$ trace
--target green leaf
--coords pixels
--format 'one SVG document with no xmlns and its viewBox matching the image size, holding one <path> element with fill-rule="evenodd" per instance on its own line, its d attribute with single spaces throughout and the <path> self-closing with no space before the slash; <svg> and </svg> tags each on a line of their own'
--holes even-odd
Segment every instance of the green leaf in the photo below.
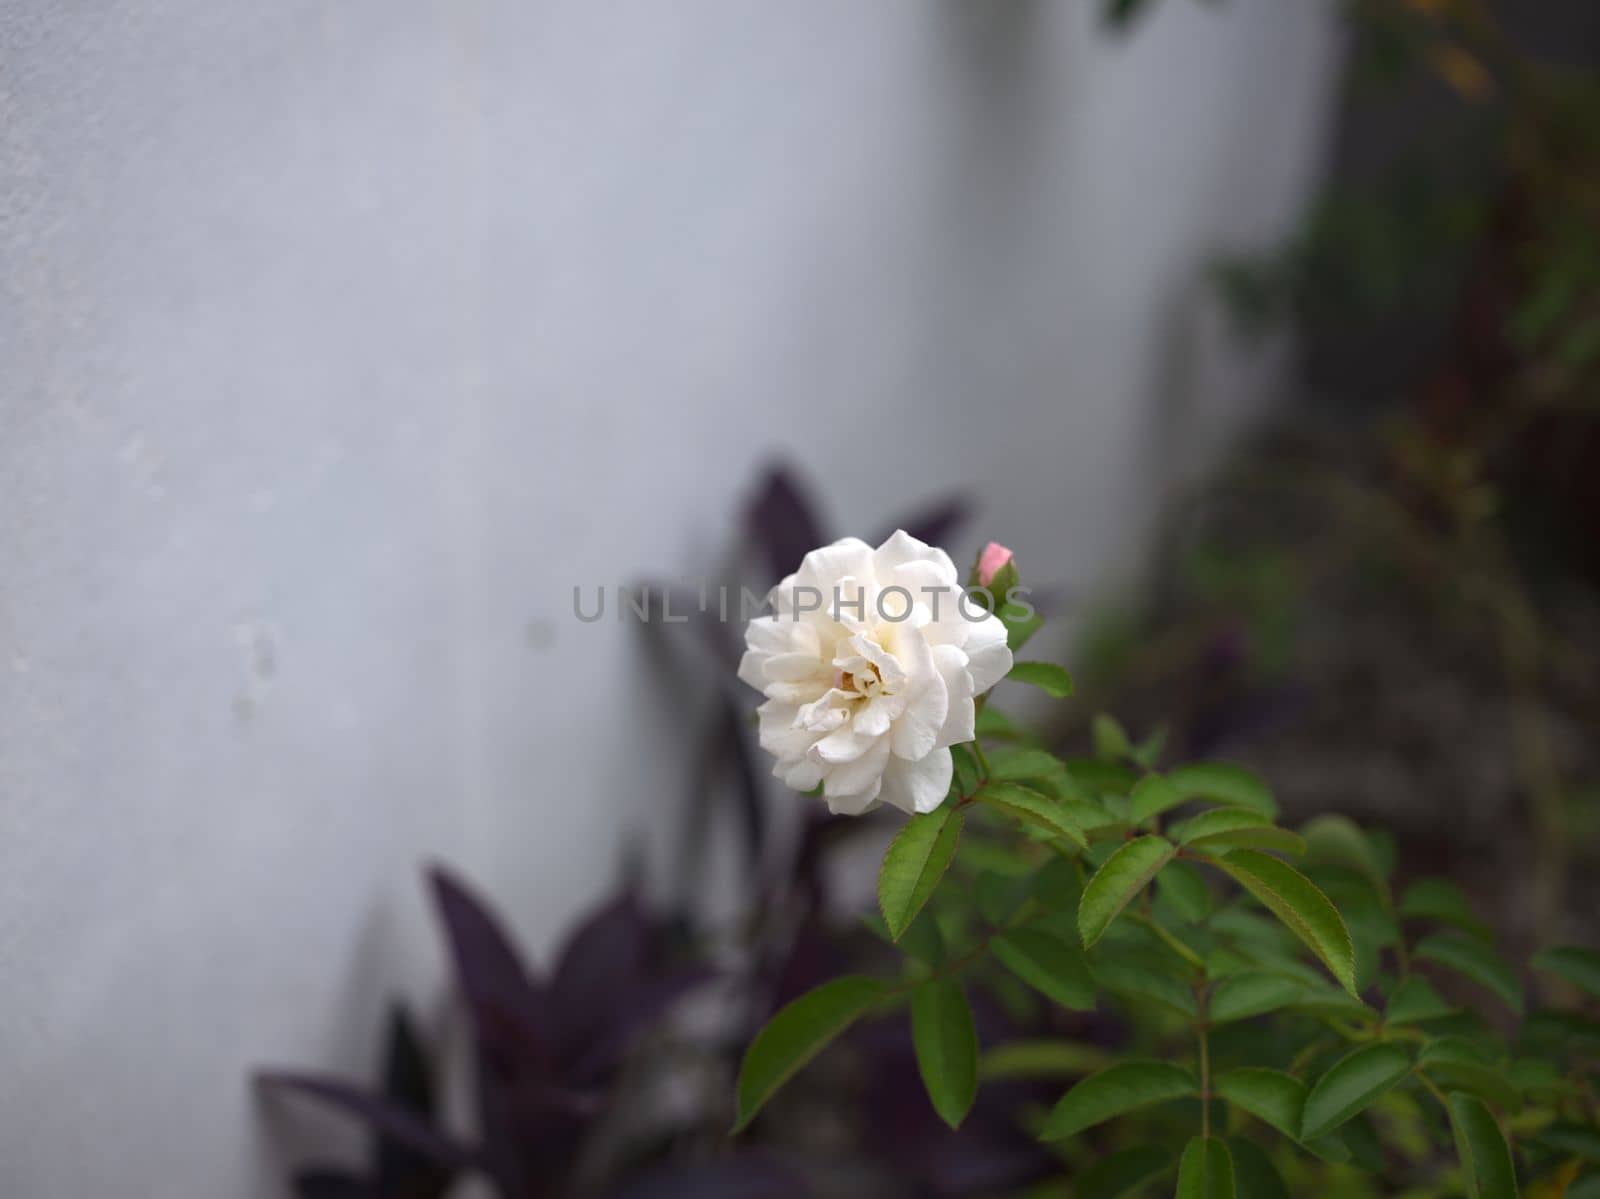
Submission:
<svg viewBox="0 0 1600 1199">
<path fill-rule="evenodd" d="M 1170 1169 L 1172 1163 L 1170 1153 L 1162 1148 L 1146 1145 L 1131 1148 L 1100 1158 L 1076 1177 L 1073 1194 L 1078 1199 L 1122 1199 Z"/>
<path fill-rule="evenodd" d="M 1215 986 L 1207 1009 L 1212 1023 L 1222 1023 L 1253 1017 L 1287 1006 L 1300 998 L 1303 988 L 1299 982 L 1279 974 L 1262 971 L 1240 973 L 1224 979 Z"/>
<path fill-rule="evenodd" d="M 1301 829 L 1309 860 L 1345 867 L 1365 876 L 1377 890 L 1386 907 L 1390 901 L 1387 877 L 1382 863 L 1360 827 L 1345 817 L 1330 814 L 1316 817 Z"/>
<path fill-rule="evenodd" d="M 1026 739 L 1024 735 L 1009 717 L 990 704 L 986 704 L 977 713 L 975 728 L 979 738 L 986 742 L 993 740 L 1014 741 Z"/>
<path fill-rule="evenodd" d="M 1593 996 L 1600 997 L 1600 952 L 1575 946 L 1549 947 L 1535 955 L 1531 963 L 1534 969 L 1561 977 Z"/>
<path fill-rule="evenodd" d="M 1011 1042 L 996 1047 L 984 1054 L 980 1062 L 980 1078 L 1011 1078 L 1080 1077 L 1106 1067 L 1110 1055 L 1104 1050 L 1075 1041 L 1056 1039 L 1037 1039 Z"/>
<path fill-rule="evenodd" d="M 1521 1097 L 1517 1090 L 1507 1079 L 1504 1069 L 1480 1063 L 1460 1060 L 1439 1060 L 1418 1064 L 1424 1073 L 1445 1091 L 1462 1090 L 1490 1101 L 1509 1111 L 1516 1111 L 1521 1106 Z"/>
<path fill-rule="evenodd" d="M 1019 651 L 1044 623 L 1043 617 L 1036 611 L 1027 606 L 1015 603 L 1007 603 L 1000 606 L 995 614 L 1006 627 L 1008 648 L 1014 652 Z"/>
<path fill-rule="evenodd" d="M 1192 848 L 1210 853 L 1225 854 L 1237 849 L 1254 849 L 1298 856 L 1304 853 L 1305 848 L 1303 840 L 1291 831 L 1273 826 L 1240 829 L 1232 832 L 1218 834 L 1193 843 Z"/>
<path fill-rule="evenodd" d="M 1399 984 L 1385 1007 L 1385 1021 L 1391 1025 L 1413 1024 L 1454 1014 L 1457 1010 L 1449 1005 L 1425 979 L 1415 976 Z"/>
<path fill-rule="evenodd" d="M 1129 758 L 1133 755 L 1133 746 L 1123 726 L 1111 715 L 1099 712 L 1091 720 L 1091 734 L 1096 757 L 1106 761 L 1116 761 Z"/>
<path fill-rule="evenodd" d="M 1016 661 L 1006 677 L 1010 680 L 1037 687 L 1055 698 L 1066 698 L 1072 694 L 1073 682 L 1069 673 L 1062 667 L 1053 663 L 1038 661 Z"/>
<path fill-rule="evenodd" d="M 1241 830 L 1271 826 L 1271 820 L 1256 809 L 1234 806 L 1227 806 L 1208 810 L 1174 826 L 1169 831 L 1169 835 L 1180 844 L 1185 845 L 1211 837 Z"/>
<path fill-rule="evenodd" d="M 1523 1009 L 1521 990 L 1515 971 L 1489 947 L 1478 941 L 1454 936 L 1430 935 L 1419 942 L 1414 951 L 1414 956 L 1437 962 L 1483 986 L 1520 1015 Z"/>
<path fill-rule="evenodd" d="M 1220 1138 L 1196 1136 L 1190 1140 L 1182 1156 L 1175 1199 L 1235 1199 L 1235 1190 L 1232 1160 L 1226 1145 Z"/>
<path fill-rule="evenodd" d="M 878 877 L 879 905 L 892 939 L 898 940 L 935 890 L 954 856 L 964 823 L 964 813 L 953 806 L 909 818 L 890 844 L 883 858 Z"/>
<path fill-rule="evenodd" d="M 1293 867 L 1256 850 L 1238 850 L 1223 858 L 1211 859 L 1216 866 L 1236 881 L 1272 912 L 1312 950 L 1345 989 L 1355 996 L 1354 948 L 1344 922 L 1325 895 Z"/>
<path fill-rule="evenodd" d="M 1385 1158 L 1382 1144 L 1379 1140 L 1369 1114 L 1363 1112 L 1344 1124 L 1337 1137 L 1322 1138 L 1319 1144 L 1340 1142 L 1345 1146 L 1352 1164 L 1359 1169 L 1369 1173 L 1381 1173 L 1385 1167 Z"/>
<path fill-rule="evenodd" d="M 1128 819 L 1131 824 L 1140 824 L 1161 813 L 1184 802 L 1182 796 L 1159 774 L 1152 773 L 1146 775 L 1136 783 L 1129 797 Z"/>
<path fill-rule="evenodd" d="M 1189 1071 L 1171 1063 L 1151 1060 L 1128 1060 L 1117 1064 L 1084 1079 L 1068 1091 L 1056 1105 L 1046 1121 L 1040 1138 L 1046 1140 L 1062 1139 L 1109 1119 L 1143 1107 L 1173 1099 L 1193 1096 L 1197 1089 L 1194 1077 Z"/>
<path fill-rule="evenodd" d="M 1055 854 L 1036 870 L 1033 876 L 1033 899 L 1051 912 L 1069 908 L 1075 909 L 1083 887 L 1079 876 L 1077 863 Z"/>
<path fill-rule="evenodd" d="M 1301 1140 L 1315 1139 L 1327 1134 L 1354 1116 L 1403 1079 L 1411 1070 L 1411 1059 L 1404 1049 L 1392 1044 L 1378 1043 L 1355 1050 L 1331 1066 L 1312 1087 L 1307 1096 L 1302 1117 Z"/>
<path fill-rule="evenodd" d="M 1067 840 L 1081 848 L 1086 848 L 1088 843 L 1084 832 L 1069 819 L 1060 802 L 1042 793 L 1015 783 L 992 782 L 985 785 L 976 795 L 978 801 Z"/>
<path fill-rule="evenodd" d="M 844 976 L 822 985 L 790 1002 L 777 1012 L 749 1045 L 742 1060 L 737 1087 L 737 1121 L 733 1131 L 744 1129 L 774 1092 L 787 1080 L 884 997 L 887 987 L 879 980 L 862 976 Z"/>
<path fill-rule="evenodd" d="M 1197 763 L 1178 767 L 1168 772 L 1167 779 L 1185 799 L 1204 799 L 1235 806 L 1249 807 L 1275 819 L 1279 809 L 1267 786 L 1255 775 L 1241 767 L 1227 763 Z"/>
<path fill-rule="evenodd" d="M 1427 878 L 1416 881 L 1403 893 L 1398 912 L 1403 918 L 1436 920 L 1456 925 L 1481 937 L 1487 937 L 1490 931 L 1475 915 L 1464 892 L 1452 881 L 1440 878 Z"/>
<path fill-rule="evenodd" d="M 1268 1155 L 1256 1144 L 1243 1138 L 1231 1137 L 1227 1141 L 1233 1164 L 1237 1192 L 1248 1199 L 1290 1199 L 1287 1187 Z"/>
<path fill-rule="evenodd" d="M 990 778 L 995 781 L 1023 782 L 1045 780 L 1065 774 L 1065 765 L 1053 755 L 1038 749 L 1014 749 L 990 752 L 989 758 L 991 769 Z"/>
<path fill-rule="evenodd" d="M 1203 875 L 1193 867 L 1183 862 L 1171 861 L 1159 871 L 1155 881 L 1158 903 L 1164 902 L 1179 919 L 1189 922 L 1197 922 L 1204 919 L 1211 911 L 1211 894 Z"/>
<path fill-rule="evenodd" d="M 1155 729 L 1133 749 L 1131 757 L 1134 762 L 1148 770 L 1154 769 L 1166 744 L 1168 733 L 1168 727 L 1163 723 Z"/>
<path fill-rule="evenodd" d="M 1508 1144 L 1488 1108 L 1475 1096 L 1456 1093 L 1448 1097 L 1450 1122 L 1457 1152 L 1467 1184 L 1470 1199 L 1515 1199 L 1518 1193 L 1514 1167 Z"/>
<path fill-rule="evenodd" d="M 1034 928 L 1018 928 L 991 941 L 992 954 L 1015 975 L 1060 1005 L 1073 1010 L 1094 1010 L 1096 985 L 1080 950 L 1051 934 Z"/>
<path fill-rule="evenodd" d="M 1561 1154 L 1573 1156 L 1600 1163 L 1600 1131 L 1593 1127 L 1575 1123 L 1554 1123 L 1540 1131 L 1537 1138 L 1540 1144 Z"/>
<path fill-rule="evenodd" d="M 1177 852 L 1172 844 L 1159 836 L 1149 835 L 1129 841 L 1115 851 L 1087 883 L 1080 901 L 1078 919 L 1080 934 L 1086 948 L 1092 946 L 1126 905 Z"/>
<path fill-rule="evenodd" d="M 1222 1073 L 1214 1081 L 1214 1089 L 1221 1097 L 1293 1139 L 1299 1139 L 1307 1088 L 1302 1081 L 1284 1072 L 1260 1067 L 1246 1067 Z"/>
<path fill-rule="evenodd" d="M 1196 1004 L 1193 991 L 1177 979 L 1140 965 L 1112 959 L 1098 964 L 1095 969 L 1095 976 L 1100 985 L 1122 996 L 1154 1002 L 1192 1020 L 1196 1013 Z"/>
<path fill-rule="evenodd" d="M 1093 758 L 1075 758 L 1066 760 L 1068 774 L 1076 783 L 1092 794 L 1102 796 L 1108 793 L 1125 794 L 1132 789 L 1139 776 L 1132 768 L 1120 762 L 1105 761 Z"/>
<path fill-rule="evenodd" d="M 960 985 L 950 978 L 925 981 L 913 991 L 911 999 L 912 1029 L 916 1058 L 924 1086 L 937 1113 L 952 1128 L 958 1128 L 976 1097 L 978 1044 L 972 1014 Z"/>
</svg>

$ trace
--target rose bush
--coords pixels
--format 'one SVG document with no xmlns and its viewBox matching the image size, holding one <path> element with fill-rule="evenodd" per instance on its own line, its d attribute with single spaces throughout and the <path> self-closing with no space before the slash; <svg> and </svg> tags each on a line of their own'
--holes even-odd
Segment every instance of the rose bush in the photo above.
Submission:
<svg viewBox="0 0 1600 1199">
<path fill-rule="evenodd" d="M 737 1128 L 746 1128 L 793 1075 L 863 1018 L 907 1010 L 918 1069 L 933 1110 L 954 1129 L 973 1111 L 981 1080 L 1071 1079 L 1053 1106 L 1023 1108 L 1020 1121 L 1055 1153 L 1074 1196 L 1130 1196 L 1173 1178 L 1179 1199 L 1305 1194 L 1512 1197 L 1523 1178 L 1537 1195 L 1600 1198 L 1600 1022 L 1582 1007 L 1600 1001 L 1600 953 L 1580 946 L 1549 946 L 1532 959 L 1538 990 L 1498 953 L 1466 895 L 1444 879 L 1418 879 L 1399 889 L 1389 841 L 1331 813 L 1289 830 L 1265 782 L 1225 762 L 1162 766 L 1160 734 L 1137 743 L 1109 716 L 1095 719 L 1095 757 L 1063 760 L 981 701 L 1001 675 L 1064 697 L 1071 681 L 1058 665 L 1011 660 L 1039 623 L 1031 611 L 1002 603 L 996 617 L 964 625 L 913 612 L 912 619 L 874 621 L 870 598 L 899 583 L 953 585 L 948 557 L 898 534 L 877 550 L 851 540 L 812 553 L 786 587 L 862 588 L 869 607 L 853 617 L 779 593 L 777 614 L 754 623 L 740 677 L 763 689 L 762 743 L 778 757 L 777 774 L 803 791 L 819 786 L 836 812 L 860 812 L 883 800 L 914 812 L 887 848 L 879 874 L 877 932 L 903 954 L 898 975 L 853 973 L 816 986 L 778 1010 L 746 1048 L 737 1084 Z M 1058 1017 L 1059 1037 L 981 1040 L 971 991 L 1015 1014 L 1043 1005 Z M 1011 555 L 987 552 L 973 570 L 976 583 L 1011 588 L 1017 576 Z M 1116 1016 L 1117 1046 L 1071 1033 L 1102 1013 Z"/>
</svg>

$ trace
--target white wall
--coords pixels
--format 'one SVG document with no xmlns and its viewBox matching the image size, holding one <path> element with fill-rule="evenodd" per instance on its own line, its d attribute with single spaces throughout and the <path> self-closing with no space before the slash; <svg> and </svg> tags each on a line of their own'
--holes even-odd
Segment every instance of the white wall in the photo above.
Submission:
<svg viewBox="0 0 1600 1199">
<path fill-rule="evenodd" d="M 623 830 L 649 827 L 685 775 L 674 712 L 636 678 L 638 642 L 627 630 L 572 621 L 571 585 L 691 573 L 713 562 L 757 462 L 781 450 L 807 465 L 841 527 L 860 527 L 953 486 L 987 493 L 985 530 L 1076 581 L 1094 580 L 1124 553 L 1164 473 L 1265 395 L 1272 367 L 1223 347 L 1198 301 L 1197 268 L 1216 246 L 1269 241 L 1291 221 L 1316 161 L 1337 47 L 1324 0 L 1171 0 L 1125 45 L 1098 40 L 1087 0 L 816 0 L 774 5 L 735 0 L 348 0 L 344 4 L 10 0 L 0 6 L 0 1106 L 0 1192 L 21 1197 L 277 1194 L 271 1142 L 244 1083 L 253 1062 L 365 1069 L 382 995 L 435 988 L 438 963 L 415 878 L 419 860 L 444 856 L 485 880 L 539 947 L 606 882 Z"/>
</svg>

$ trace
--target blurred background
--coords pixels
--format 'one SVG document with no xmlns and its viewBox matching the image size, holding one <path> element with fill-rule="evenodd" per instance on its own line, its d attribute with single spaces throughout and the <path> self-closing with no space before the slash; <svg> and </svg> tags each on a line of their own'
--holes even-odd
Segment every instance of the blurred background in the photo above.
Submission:
<svg viewBox="0 0 1600 1199">
<path fill-rule="evenodd" d="M 1261 769 L 1293 815 L 1336 809 L 1392 828 L 1404 863 L 1460 877 L 1513 939 L 1594 936 L 1600 317 L 1600 10 L 1589 0 L 1168 0 L 513 2 L 60 5 L 9 0 L 0 11 L 0 1062 L 0 1189 L 9 1196 L 284 1195 L 286 1166 L 326 1130 L 264 1106 L 248 1080 L 262 1062 L 370 1075 L 388 998 L 436 1005 L 445 970 L 417 877 L 435 859 L 476 880 L 537 962 L 628 867 L 659 892 L 680 868 L 687 794 L 720 788 L 727 695 L 712 652 L 687 665 L 614 612 L 624 584 L 770 583 L 798 530 L 872 537 L 921 514 L 961 562 L 991 537 L 1011 546 L 1054 617 L 1046 649 L 1075 666 L 1082 694 L 1047 733 L 1080 748 L 1101 708 L 1184 756 L 1231 756 Z M 739 823 L 703 817 L 706 910 L 738 910 Z M 573 588 L 611 593 L 605 621 L 575 619 Z"/>
</svg>

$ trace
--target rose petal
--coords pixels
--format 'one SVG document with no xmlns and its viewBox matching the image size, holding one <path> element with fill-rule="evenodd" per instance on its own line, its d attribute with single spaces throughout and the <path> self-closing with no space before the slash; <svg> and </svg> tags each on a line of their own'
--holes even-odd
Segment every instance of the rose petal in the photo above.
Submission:
<svg viewBox="0 0 1600 1199">
<path fill-rule="evenodd" d="M 967 639 L 964 648 L 969 658 L 968 669 L 972 678 L 975 695 L 981 695 L 998 683 L 1011 669 L 1013 662 L 1012 654 L 1006 643 L 1006 628 L 996 616 L 986 615 L 981 620 L 969 623 Z"/>
<path fill-rule="evenodd" d="M 884 771 L 880 796 L 882 800 L 910 814 L 931 812 L 940 806 L 948 793 L 953 775 L 953 760 L 949 749 L 940 748 L 915 761 L 892 758 Z"/>
</svg>

